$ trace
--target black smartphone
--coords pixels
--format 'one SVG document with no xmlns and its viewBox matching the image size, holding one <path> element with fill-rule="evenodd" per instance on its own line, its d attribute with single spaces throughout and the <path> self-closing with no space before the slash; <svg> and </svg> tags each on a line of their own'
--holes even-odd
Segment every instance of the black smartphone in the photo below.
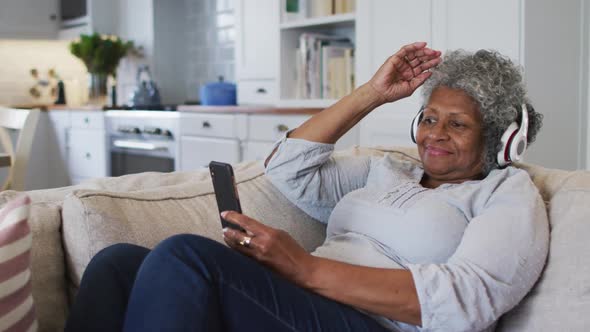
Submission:
<svg viewBox="0 0 590 332">
<path fill-rule="evenodd" d="M 242 213 L 238 192 L 235 183 L 235 179 L 233 169 L 230 164 L 216 161 L 210 161 L 209 168 L 212 180 L 219 212 L 231 210 Z M 220 216 L 221 223 L 223 228 L 228 227 L 242 231 L 246 231 L 242 227 L 227 221 Z"/>
</svg>

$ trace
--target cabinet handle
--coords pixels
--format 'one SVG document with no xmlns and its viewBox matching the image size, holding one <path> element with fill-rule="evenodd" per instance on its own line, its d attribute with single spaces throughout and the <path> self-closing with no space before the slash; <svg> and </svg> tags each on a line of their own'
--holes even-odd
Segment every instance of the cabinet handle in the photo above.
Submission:
<svg viewBox="0 0 590 332">
<path fill-rule="evenodd" d="M 256 93 L 262 94 L 266 94 L 267 92 L 267 90 L 263 88 L 258 88 L 256 91 Z"/>
<path fill-rule="evenodd" d="M 91 154 L 87 152 L 85 155 L 85 158 L 89 160 L 91 159 Z"/>
<path fill-rule="evenodd" d="M 205 128 L 211 128 L 211 124 L 207 121 L 203 121 L 202 123 L 202 127 Z"/>
<path fill-rule="evenodd" d="M 277 130 L 280 132 L 285 132 L 289 130 L 289 127 L 283 124 L 279 124 L 277 127 Z"/>
<path fill-rule="evenodd" d="M 88 124 L 90 120 L 89 119 L 87 116 L 85 119 L 84 117 L 84 123 Z"/>
</svg>

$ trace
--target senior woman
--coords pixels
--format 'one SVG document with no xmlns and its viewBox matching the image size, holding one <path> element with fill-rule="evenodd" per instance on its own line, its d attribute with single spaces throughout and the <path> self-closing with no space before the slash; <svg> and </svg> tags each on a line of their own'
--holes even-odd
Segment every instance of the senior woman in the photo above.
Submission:
<svg viewBox="0 0 590 332">
<path fill-rule="evenodd" d="M 477 331 L 493 329 L 496 320 L 524 297 L 541 273 L 548 251 L 548 224 L 543 200 L 526 172 L 513 167 L 499 167 L 519 157 L 527 141 L 532 142 L 541 124 L 541 116 L 529 106 L 519 70 L 507 59 L 494 52 L 479 51 L 474 54 L 458 51 L 447 54 L 441 64 L 440 52 L 426 48 L 425 42 L 407 45 L 388 59 L 369 82 L 280 139 L 266 163 L 266 173 L 274 185 L 291 201 L 313 217 L 328 224 L 326 242 L 310 255 L 287 234 L 236 212 L 223 212 L 222 217 L 245 228 L 246 233 L 232 229 L 224 230 L 224 239 L 231 248 L 195 235 L 174 236 L 151 250 L 129 245 L 118 245 L 105 249 L 92 260 L 86 271 L 66 329 L 89 331 L 98 328 L 150 331 L 169 329 L 204 331 L 415 331 Z M 386 155 L 382 157 L 336 157 L 332 155 L 335 141 L 378 106 L 410 95 L 425 82 L 423 106 L 412 130 L 422 163 L 418 165 Z M 505 152 L 506 140 L 521 143 Z"/>
</svg>

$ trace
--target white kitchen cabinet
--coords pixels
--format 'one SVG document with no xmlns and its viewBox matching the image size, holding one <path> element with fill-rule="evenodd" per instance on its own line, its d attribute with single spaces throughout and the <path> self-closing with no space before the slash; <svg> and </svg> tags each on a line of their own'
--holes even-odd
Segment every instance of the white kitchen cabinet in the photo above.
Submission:
<svg viewBox="0 0 590 332">
<path fill-rule="evenodd" d="M 101 112 L 71 112 L 70 117 L 71 127 L 75 129 L 90 129 L 105 130 L 105 123 L 104 114 Z"/>
<path fill-rule="evenodd" d="M 278 49 L 279 1 L 275 0 L 260 0 L 256 1 L 236 0 L 235 5 L 236 27 L 235 61 L 236 67 L 236 77 L 239 81 L 243 80 L 276 79 L 278 68 Z"/>
<path fill-rule="evenodd" d="M 56 39 L 59 27 L 59 5 L 57 0 L 4 0 L 1 2 L 0 15 L 0 39 Z"/>
<path fill-rule="evenodd" d="M 113 34 L 118 35 L 121 25 L 126 21 L 126 17 L 120 14 L 125 14 L 120 9 L 127 0 L 86 0 L 86 5 L 87 11 L 86 15 L 78 18 L 60 21 L 60 28 L 58 34 L 59 39 L 68 40 L 78 38 L 80 34 L 91 34 L 95 32 L 108 35 Z"/>
<path fill-rule="evenodd" d="M 214 137 L 223 138 L 238 138 L 239 118 L 232 114 L 216 114 L 204 113 L 202 114 L 196 114 L 184 115 L 182 121 L 179 123 L 181 135 L 186 136 L 188 135 L 193 136 Z"/>
<path fill-rule="evenodd" d="M 279 45 L 278 33 L 279 19 L 279 1 L 273 0 L 248 1 L 243 0 L 235 0 L 236 31 L 235 54 L 235 70 L 238 89 L 237 94 L 238 104 L 275 104 L 278 98 L 277 80 L 279 68 L 279 53 L 277 45 Z"/>
<path fill-rule="evenodd" d="M 191 136 L 181 136 L 180 141 L 180 171 L 194 170 L 208 166 L 209 162 L 213 160 L 228 163 L 236 163 L 241 161 L 240 141 L 236 139 L 228 139 Z"/>
<path fill-rule="evenodd" d="M 197 169 L 204 167 L 212 160 L 234 163 L 245 161 L 261 160 L 265 158 L 275 142 L 279 139 L 288 131 L 296 128 L 312 116 L 310 115 L 258 114 L 225 114 L 203 113 L 196 114 L 186 113 L 181 113 L 180 124 L 179 170 L 185 171 Z M 336 149 L 344 149 L 355 145 L 358 140 L 356 130 L 351 130 L 337 142 Z M 208 123 L 205 127 L 203 123 Z"/>
<path fill-rule="evenodd" d="M 262 141 L 273 142 L 281 137 L 288 131 L 296 128 L 308 119 L 311 115 L 250 115 L 248 118 L 248 140 L 253 141 Z"/>
<path fill-rule="evenodd" d="M 432 2 L 432 47 L 437 49 L 446 50 L 462 49 L 473 51 L 481 49 L 494 49 L 520 63 L 523 45 L 522 41 L 524 25 L 522 20 L 524 0 L 497 0 L 493 1 L 477 0 L 437 0 Z"/>
<path fill-rule="evenodd" d="M 68 149 L 68 167 L 72 176 L 74 177 L 95 178 L 108 176 L 106 142 L 106 135 L 104 130 L 90 130 L 86 129 L 72 128 L 70 131 L 70 141 Z"/>
<path fill-rule="evenodd" d="M 238 102 L 239 105 L 272 105 L 276 103 L 278 99 L 278 94 L 277 79 L 259 79 L 257 80 L 238 80 L 237 86 Z"/>
<path fill-rule="evenodd" d="M 184 171 L 198 169 L 208 165 L 208 163 L 212 160 L 230 163 L 235 163 L 241 161 L 241 140 L 247 136 L 247 128 L 245 116 L 237 114 L 196 113 L 181 113 L 179 124 L 179 133 L 180 138 L 177 169 Z"/>
<path fill-rule="evenodd" d="M 72 184 L 76 184 L 83 180 L 94 178 L 109 176 L 110 157 L 107 152 L 107 136 L 104 121 L 104 112 L 75 111 L 71 111 L 70 114 L 71 127 L 68 132 L 67 149 L 67 155 L 66 159 Z"/>
</svg>

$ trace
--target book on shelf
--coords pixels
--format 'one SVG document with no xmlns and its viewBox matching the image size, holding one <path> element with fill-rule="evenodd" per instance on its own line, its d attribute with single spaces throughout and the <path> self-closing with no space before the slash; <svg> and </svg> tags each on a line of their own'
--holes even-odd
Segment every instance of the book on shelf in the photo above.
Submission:
<svg viewBox="0 0 590 332">
<path fill-rule="evenodd" d="M 352 78 L 353 74 L 352 70 L 353 63 L 352 59 L 353 55 L 353 49 L 351 45 L 327 45 L 322 47 L 321 54 L 321 73 L 320 78 L 322 90 L 319 98 L 339 99 L 352 91 Z"/>
<path fill-rule="evenodd" d="M 334 0 L 333 3 L 333 14 L 340 14 L 354 12 L 355 10 L 355 0 Z"/>
<path fill-rule="evenodd" d="M 310 16 L 313 17 L 320 17 L 329 16 L 333 14 L 334 12 L 333 0 L 310 0 Z"/>
<path fill-rule="evenodd" d="M 304 19 L 310 17 L 324 17 L 339 14 L 354 12 L 355 10 L 355 0 L 281 0 L 281 23 L 290 22 Z"/>
<path fill-rule="evenodd" d="M 288 22 L 300 20 L 307 18 L 307 5 L 308 1 L 304 0 L 281 0 L 281 22 Z"/>
<path fill-rule="evenodd" d="M 340 98 L 351 92 L 354 86 L 354 47 L 348 38 L 344 37 L 314 33 L 302 33 L 299 39 L 299 46 L 296 57 L 296 92 L 297 98 L 308 99 L 313 99 Z"/>
</svg>

